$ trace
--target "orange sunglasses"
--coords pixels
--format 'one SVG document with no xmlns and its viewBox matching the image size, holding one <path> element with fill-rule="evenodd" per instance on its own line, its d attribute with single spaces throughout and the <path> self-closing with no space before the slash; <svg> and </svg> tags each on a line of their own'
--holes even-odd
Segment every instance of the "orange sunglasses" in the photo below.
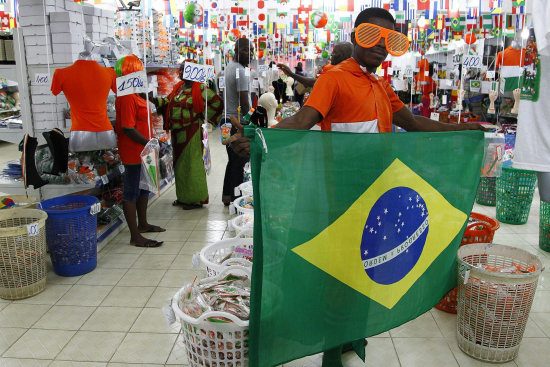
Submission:
<svg viewBox="0 0 550 367">
<path fill-rule="evenodd" d="M 387 51 L 394 56 L 400 56 L 406 53 L 409 47 L 409 39 L 402 33 L 369 23 L 363 23 L 354 29 L 356 42 L 363 48 L 370 48 L 376 45 L 383 36 L 384 38 Z"/>
</svg>

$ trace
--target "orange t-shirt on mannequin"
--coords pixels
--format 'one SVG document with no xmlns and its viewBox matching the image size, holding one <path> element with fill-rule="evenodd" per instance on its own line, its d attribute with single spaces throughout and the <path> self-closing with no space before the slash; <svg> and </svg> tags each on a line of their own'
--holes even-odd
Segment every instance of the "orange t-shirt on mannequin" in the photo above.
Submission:
<svg viewBox="0 0 550 367">
<path fill-rule="evenodd" d="M 101 66 L 96 61 L 90 60 L 78 60 L 72 65 L 62 69 L 55 70 L 51 86 L 52 94 L 57 95 L 63 91 L 70 105 L 70 110 L 72 123 L 71 131 L 83 131 L 98 132 L 114 130 L 107 116 L 106 101 L 110 90 L 116 93 L 116 74 L 113 69 Z"/>
</svg>

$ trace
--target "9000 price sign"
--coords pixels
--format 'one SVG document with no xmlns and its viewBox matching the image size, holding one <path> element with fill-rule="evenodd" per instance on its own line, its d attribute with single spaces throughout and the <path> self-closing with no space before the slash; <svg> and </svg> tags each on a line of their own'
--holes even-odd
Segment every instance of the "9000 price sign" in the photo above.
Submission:
<svg viewBox="0 0 550 367">
<path fill-rule="evenodd" d="M 182 79 L 194 81 L 194 82 L 205 83 L 209 79 L 214 79 L 214 67 L 210 65 L 203 65 L 187 62 L 186 61 L 184 68 L 183 75 Z"/>
</svg>

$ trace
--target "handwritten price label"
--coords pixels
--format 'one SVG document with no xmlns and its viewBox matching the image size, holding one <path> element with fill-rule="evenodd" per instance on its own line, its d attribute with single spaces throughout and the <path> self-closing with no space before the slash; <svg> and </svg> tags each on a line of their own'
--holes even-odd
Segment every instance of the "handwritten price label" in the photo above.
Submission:
<svg viewBox="0 0 550 367">
<path fill-rule="evenodd" d="M 258 67 L 258 71 L 261 72 L 267 72 L 269 70 L 269 66 L 267 65 L 259 65 Z"/>
<path fill-rule="evenodd" d="M 486 77 L 489 79 L 494 79 L 495 77 L 495 71 L 487 71 L 486 73 Z"/>
<path fill-rule="evenodd" d="M 123 96 L 136 93 L 147 93 L 146 82 L 147 79 L 145 71 L 140 71 L 138 72 L 132 73 L 125 76 L 119 77 L 116 79 L 117 89 L 117 96 Z"/>
<path fill-rule="evenodd" d="M 49 85 L 50 83 L 49 74 L 45 73 L 36 73 L 34 79 L 32 83 L 34 85 Z"/>
<path fill-rule="evenodd" d="M 431 112 L 430 119 L 433 120 L 439 121 L 439 113 L 433 112 Z"/>
<path fill-rule="evenodd" d="M 27 227 L 28 236 L 33 237 L 31 236 L 35 236 L 39 234 L 39 230 L 38 223 L 31 223 L 33 224 L 28 224 Z"/>
<path fill-rule="evenodd" d="M 101 204 L 99 203 L 94 203 L 90 208 L 90 215 L 94 215 L 98 214 L 101 210 Z"/>
<path fill-rule="evenodd" d="M 475 55 L 469 55 L 465 57 L 464 58 L 462 64 L 464 67 L 479 68 L 480 68 L 482 64 L 481 59 L 479 56 Z"/>
<path fill-rule="evenodd" d="M 218 82 L 220 90 L 221 89 L 225 89 L 225 77 L 220 77 Z"/>
<path fill-rule="evenodd" d="M 190 80 L 195 82 L 204 83 L 209 79 L 214 79 L 214 67 L 210 65 L 203 65 L 187 62 L 186 61 L 184 68 L 183 76 L 182 79 L 186 80 Z"/>
</svg>

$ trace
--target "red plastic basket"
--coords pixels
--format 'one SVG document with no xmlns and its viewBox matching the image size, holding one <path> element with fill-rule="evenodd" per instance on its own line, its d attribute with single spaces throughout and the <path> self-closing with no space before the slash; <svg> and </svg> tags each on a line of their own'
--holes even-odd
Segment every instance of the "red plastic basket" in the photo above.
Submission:
<svg viewBox="0 0 550 367">
<path fill-rule="evenodd" d="M 493 240 L 494 234 L 500 226 L 499 222 L 495 219 L 478 213 L 472 212 L 470 215 L 469 223 L 466 228 L 460 245 L 461 246 L 474 243 L 491 243 Z M 440 301 L 435 307 L 443 311 L 457 314 L 457 307 L 458 287 L 455 287 L 444 297 Z"/>
</svg>

